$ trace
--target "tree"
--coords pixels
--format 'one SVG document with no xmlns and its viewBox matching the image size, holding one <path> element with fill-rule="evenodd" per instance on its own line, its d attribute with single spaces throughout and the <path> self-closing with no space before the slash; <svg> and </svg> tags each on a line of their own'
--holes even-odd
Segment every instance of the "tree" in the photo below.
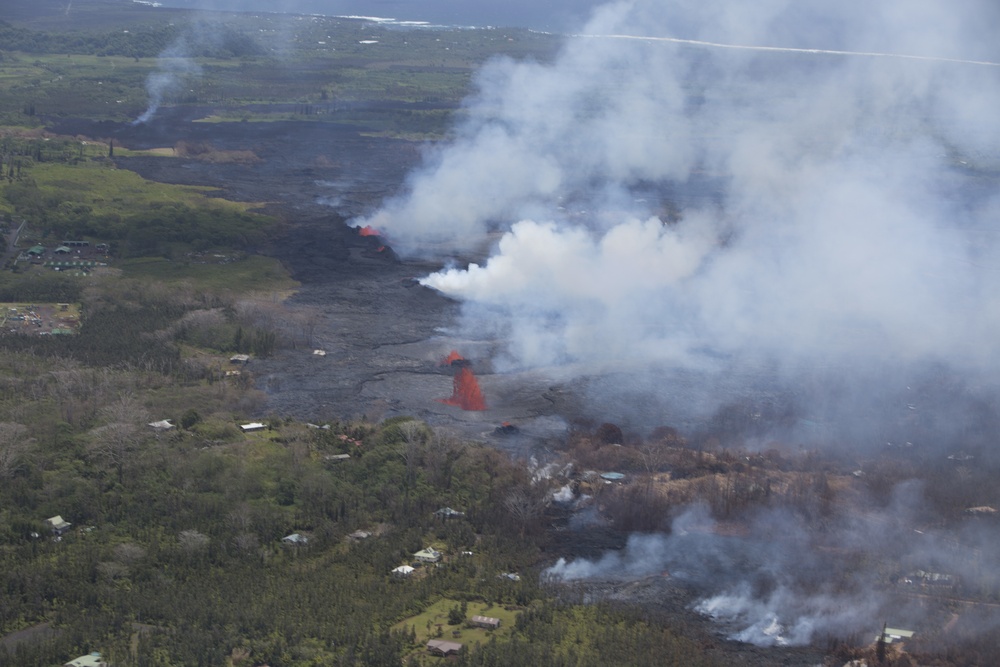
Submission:
<svg viewBox="0 0 1000 667">
<path fill-rule="evenodd" d="M 884 665 L 886 660 L 887 647 L 886 642 L 886 625 L 884 622 L 882 631 L 880 634 L 876 644 L 876 660 L 878 665 Z"/>
<path fill-rule="evenodd" d="M 100 414 L 110 422 L 91 431 L 92 440 L 90 446 L 90 451 L 107 465 L 115 469 L 119 483 L 123 483 L 125 469 L 133 460 L 140 444 L 145 437 L 144 424 L 149 418 L 148 414 L 135 398 L 127 394 L 122 394 L 118 400 L 105 407 Z"/>
<path fill-rule="evenodd" d="M 533 488 L 523 486 L 511 490 L 505 497 L 503 503 L 505 508 L 510 514 L 518 526 L 522 539 L 530 524 L 541 515 L 545 505 L 542 495 Z"/>
<path fill-rule="evenodd" d="M 94 455 L 116 471 L 119 484 L 124 482 L 124 470 L 131 462 L 137 449 L 141 432 L 135 425 L 122 422 L 114 422 L 94 429 L 91 433 L 93 439 L 90 445 L 90 450 Z"/>
<path fill-rule="evenodd" d="M 603 423 L 595 430 L 595 439 L 600 445 L 622 444 L 624 440 L 623 432 L 620 427 L 612 423 Z"/>
<path fill-rule="evenodd" d="M 9 422 L 0 422 L 0 480 L 4 480 L 13 476 L 17 470 L 24 462 L 25 457 L 30 448 L 33 439 L 27 438 L 27 428 L 20 424 Z"/>
<path fill-rule="evenodd" d="M 447 621 L 449 625 L 458 625 L 464 622 L 465 618 L 465 614 L 461 610 L 457 604 L 449 610 L 448 615 L 448 621 Z"/>
</svg>

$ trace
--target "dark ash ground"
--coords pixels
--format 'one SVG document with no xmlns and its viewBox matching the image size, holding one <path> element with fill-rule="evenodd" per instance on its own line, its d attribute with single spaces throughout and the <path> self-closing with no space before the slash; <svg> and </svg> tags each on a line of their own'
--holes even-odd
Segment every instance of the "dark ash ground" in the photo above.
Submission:
<svg viewBox="0 0 1000 667">
<path fill-rule="evenodd" d="M 290 415 L 313 423 L 362 417 L 375 420 L 403 414 L 416 416 L 444 432 L 485 442 L 525 457 L 563 439 L 569 422 L 586 416 L 580 385 L 559 385 L 538 373 L 491 373 L 490 359 L 498 341 L 464 340 L 453 334 L 460 307 L 432 290 L 413 284 L 412 279 L 437 270 L 439 265 L 397 259 L 391 252 L 378 252 L 379 240 L 360 236 L 344 222 L 352 216 L 370 212 L 384 198 L 393 194 L 420 157 L 419 147 L 410 142 L 366 136 L 357 127 L 316 122 L 232 123 L 192 123 L 209 110 L 165 110 L 150 123 L 136 126 L 63 120 L 49 128 L 57 133 L 115 140 L 115 144 L 135 149 L 169 147 L 181 142 L 207 142 L 218 150 L 252 151 L 261 161 L 256 164 L 211 164 L 185 158 L 145 157 L 116 158 L 117 164 L 158 182 L 216 186 L 224 198 L 264 203 L 289 223 L 271 247 L 255 249 L 280 259 L 301 286 L 288 305 L 310 315 L 309 344 L 279 351 L 273 358 L 252 360 L 249 370 L 269 399 L 260 414 Z M 593 581 L 568 594 L 638 605 L 703 642 L 723 664 L 764 665 L 814 665 L 822 663 L 823 652 L 814 647 L 767 649 L 723 639 L 716 623 L 690 610 L 701 593 L 678 578 L 655 576 L 642 579 Z M 453 349 L 473 363 L 489 407 L 483 412 L 466 412 L 437 400 L 451 395 L 453 370 L 440 362 Z M 546 557 L 591 557 L 603 551 L 623 547 L 621 533 L 589 530 L 576 534 L 552 531 Z M 492 429 L 505 420 L 518 425 L 520 435 L 496 437 Z M 326 356 L 313 355 L 314 348 L 326 350 Z"/>
<path fill-rule="evenodd" d="M 178 142 L 207 143 L 217 150 L 252 151 L 261 161 L 256 164 L 213 164 L 185 158 L 143 157 L 116 158 L 117 164 L 158 182 L 213 186 L 227 199 L 268 203 L 266 208 L 290 222 L 275 244 L 256 250 L 278 258 L 302 285 L 288 305 L 308 312 L 311 323 L 308 347 L 281 350 L 271 359 L 254 359 L 249 367 L 258 385 L 269 397 L 262 413 L 290 415 L 313 422 L 362 417 L 375 420 L 402 414 L 413 415 L 454 434 L 491 442 L 524 454 L 565 432 L 565 423 L 559 416 L 573 410 L 568 394 L 529 374 L 505 375 L 489 373 L 490 342 L 460 340 L 448 333 L 458 311 L 457 304 L 412 281 L 441 267 L 435 264 L 399 260 L 390 252 L 377 252 L 378 239 L 360 236 L 344 222 L 352 216 L 371 211 L 384 198 L 393 194 L 421 155 L 418 143 L 368 136 L 357 126 L 307 121 L 255 123 L 192 123 L 211 109 L 164 109 L 149 123 L 135 125 L 62 120 L 49 128 L 58 133 L 115 141 L 116 145 L 139 149 L 175 146 Z M 452 392 L 452 369 L 439 363 L 454 348 L 472 362 L 487 400 L 487 411 L 468 412 L 438 402 Z M 518 423 L 522 437 L 494 439 L 492 430 L 504 420 Z M 313 348 L 327 351 L 325 358 L 313 354 Z"/>
</svg>

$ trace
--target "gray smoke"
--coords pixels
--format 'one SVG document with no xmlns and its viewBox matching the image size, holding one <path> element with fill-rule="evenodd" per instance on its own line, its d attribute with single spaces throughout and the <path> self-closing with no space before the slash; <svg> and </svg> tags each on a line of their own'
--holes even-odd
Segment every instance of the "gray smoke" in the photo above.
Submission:
<svg viewBox="0 0 1000 667">
<path fill-rule="evenodd" d="M 779 507 L 761 509 L 739 525 L 745 529 L 741 535 L 728 535 L 715 523 L 706 508 L 697 504 L 678 513 L 669 534 L 633 534 L 622 551 L 610 551 L 596 559 L 560 560 L 545 572 L 545 577 L 558 582 L 632 581 L 663 574 L 665 584 L 695 591 L 694 611 L 714 619 L 731 639 L 762 646 L 805 645 L 827 636 L 869 636 L 887 620 L 898 627 L 929 628 L 928 610 L 912 603 L 914 595 L 927 594 L 913 573 L 922 572 L 964 583 L 966 590 L 996 586 L 997 544 L 996 534 L 973 521 L 952 529 L 915 528 L 924 523 L 920 485 L 911 481 L 895 487 L 889 503 L 880 509 L 866 504 L 861 511 L 825 518 L 822 531 L 801 515 Z"/>
<path fill-rule="evenodd" d="M 892 377 L 893 404 L 905 405 L 905 385 L 931 368 L 950 368 L 992 392 L 999 363 L 991 340 L 1000 323 L 1000 240 L 996 231 L 1000 134 L 1000 45 L 984 26 L 996 24 L 998 8 L 987 2 L 818 3 L 777 0 L 752 5 L 730 1 L 662 3 L 638 0 L 603 6 L 550 64 L 497 59 L 481 69 L 454 141 L 430 151 L 401 193 L 363 221 L 387 232 L 396 249 L 417 254 L 445 244 L 449 251 L 481 249 L 497 231 L 487 262 L 447 268 L 422 282 L 465 303 L 469 328 L 507 343 L 497 368 L 538 368 L 572 363 L 596 376 L 606 369 L 689 369 L 714 377 L 735 367 L 768 373 L 781 384 L 841 385 L 838 399 L 821 393 L 821 419 L 840 419 L 872 382 Z M 674 402 L 654 395 L 649 412 L 667 410 Z M 615 388 L 592 383 L 602 400 Z"/>
<path fill-rule="evenodd" d="M 157 70 L 148 76 L 145 85 L 149 99 L 147 109 L 131 123 L 135 125 L 151 121 L 166 97 L 181 91 L 188 81 L 201 75 L 201 67 L 193 59 L 193 43 L 204 42 L 206 35 L 212 34 L 201 30 L 183 31 L 157 58 Z"/>
</svg>

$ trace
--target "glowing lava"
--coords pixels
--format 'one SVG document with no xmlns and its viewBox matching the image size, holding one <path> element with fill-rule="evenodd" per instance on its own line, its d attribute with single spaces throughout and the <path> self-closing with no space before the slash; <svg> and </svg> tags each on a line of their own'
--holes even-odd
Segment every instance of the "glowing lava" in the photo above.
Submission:
<svg viewBox="0 0 1000 667">
<path fill-rule="evenodd" d="M 359 236 L 365 237 L 370 236 L 380 236 L 380 232 L 372 227 L 367 225 L 360 228 L 359 231 Z"/>
<path fill-rule="evenodd" d="M 446 399 L 438 399 L 440 402 L 470 411 L 481 411 L 487 409 L 479 384 L 467 361 L 455 350 L 442 360 L 441 365 L 448 365 L 460 367 L 453 379 L 453 393 L 451 397 Z"/>
</svg>

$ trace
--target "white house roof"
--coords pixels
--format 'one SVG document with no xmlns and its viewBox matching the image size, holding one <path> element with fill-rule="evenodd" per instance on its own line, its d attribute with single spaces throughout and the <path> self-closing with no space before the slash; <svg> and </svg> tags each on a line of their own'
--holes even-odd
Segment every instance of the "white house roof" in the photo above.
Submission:
<svg viewBox="0 0 1000 667">
<path fill-rule="evenodd" d="M 267 427 L 264 423 L 255 422 L 241 425 L 240 427 L 244 432 L 261 430 Z"/>
<path fill-rule="evenodd" d="M 402 565 L 393 569 L 392 573 L 398 574 L 407 575 L 411 574 L 414 570 L 413 566 L 406 565 Z"/>
<path fill-rule="evenodd" d="M 95 652 L 88 655 L 77 658 L 69 662 L 65 663 L 64 667 L 106 667 L 107 663 L 102 658 L 101 653 Z"/>
<path fill-rule="evenodd" d="M 72 524 L 64 520 L 61 515 L 57 515 L 46 520 L 46 522 L 51 528 L 58 529 L 62 529 L 67 528 Z"/>
</svg>

